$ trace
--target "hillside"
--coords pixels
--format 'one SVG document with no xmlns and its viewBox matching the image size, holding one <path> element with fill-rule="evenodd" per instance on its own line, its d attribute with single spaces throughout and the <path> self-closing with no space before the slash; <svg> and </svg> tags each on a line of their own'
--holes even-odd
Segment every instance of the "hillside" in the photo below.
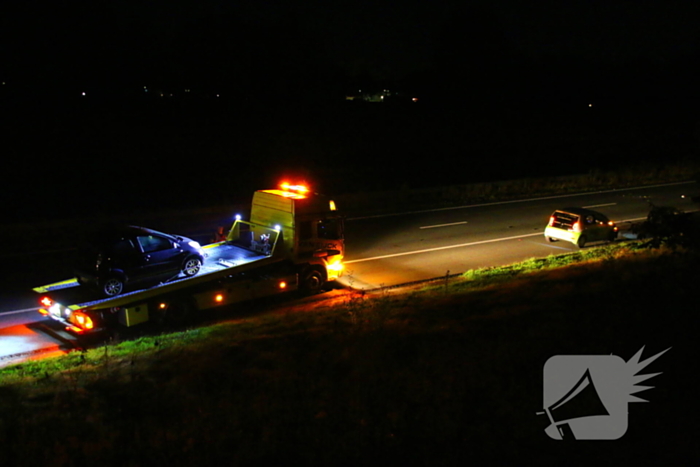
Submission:
<svg viewBox="0 0 700 467">
<path fill-rule="evenodd" d="M 697 352 L 698 317 L 695 310 L 698 254 L 672 249 L 639 249 L 618 245 L 568 257 L 553 257 L 502 269 L 469 272 L 460 280 L 423 289 L 387 291 L 364 295 L 337 291 L 298 303 L 264 303 L 234 312 L 225 321 L 178 332 L 142 338 L 52 360 L 24 364 L 0 370 L 0 437 L 2 465 L 174 465 L 465 465 L 471 462 L 561 464 L 594 461 L 598 464 L 655 465 L 686 464 L 697 458 L 697 399 L 691 391 Z M 671 349 L 640 374 L 662 373 L 643 384 L 654 388 L 636 395 L 650 403 L 630 403 L 627 433 L 617 441 L 552 441 L 543 431 L 549 423 L 543 411 L 543 367 L 555 355 L 616 355 L 627 361 L 644 347 L 641 360 Z"/>
</svg>

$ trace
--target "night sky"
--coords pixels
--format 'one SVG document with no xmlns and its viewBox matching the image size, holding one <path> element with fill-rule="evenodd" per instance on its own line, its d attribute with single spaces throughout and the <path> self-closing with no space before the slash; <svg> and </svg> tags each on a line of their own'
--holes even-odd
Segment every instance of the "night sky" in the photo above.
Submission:
<svg viewBox="0 0 700 467">
<path fill-rule="evenodd" d="M 416 88 L 428 94 L 440 95 L 436 88 L 468 94 L 532 92 L 577 95 L 584 98 L 639 92 L 658 94 L 696 92 L 692 83 L 698 78 L 693 65 L 698 59 L 700 4 L 690 1 L 537 1 L 501 0 L 464 2 L 276 1 L 126 1 L 112 2 L 17 2 L 5 6 L 0 21 L 2 52 L 0 75 L 7 86 L 31 86 L 103 90 L 144 86 L 204 89 L 232 94 L 252 92 L 315 94 L 344 93 L 358 85 Z"/>
<path fill-rule="evenodd" d="M 700 41 L 700 3 L 693 1 L 559 1 L 488 0 L 467 2 L 271 1 L 230 2 L 219 0 L 177 1 L 53 2 L 43 1 L 7 3 L 0 15 L 0 110 L 3 156 L 15 164 L 6 174 L 3 207 L 18 215 L 68 215 L 75 209 L 128 209 L 131 204 L 161 206 L 166 202 L 210 204 L 249 197 L 250 190 L 295 170 L 327 190 L 378 190 L 585 172 L 645 158 L 659 160 L 696 154 L 700 143 L 698 126 Z M 398 94 L 396 105 L 418 98 L 417 106 L 352 106 L 345 97 L 386 89 Z M 210 183 L 212 173 L 236 183 Z M 47 192 L 62 199 L 45 208 Z"/>
</svg>

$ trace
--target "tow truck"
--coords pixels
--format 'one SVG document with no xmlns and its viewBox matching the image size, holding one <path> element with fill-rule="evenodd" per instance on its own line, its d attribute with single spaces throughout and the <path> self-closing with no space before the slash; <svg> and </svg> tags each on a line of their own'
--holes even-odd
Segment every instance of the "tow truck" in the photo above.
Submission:
<svg viewBox="0 0 700 467">
<path fill-rule="evenodd" d="M 149 288 L 131 291 L 111 298 L 96 297 L 94 290 L 79 284 L 77 277 L 33 288 L 40 296 L 39 313 L 64 325 L 68 331 L 77 334 L 93 333 L 123 327 L 129 328 L 149 322 L 157 324 L 180 323 L 192 313 L 285 292 L 298 290 L 308 293 L 320 292 L 327 283 L 342 276 L 344 251 L 343 218 L 337 210 L 334 201 L 311 191 L 305 186 L 284 183 L 275 189 L 254 191 L 249 221 L 237 215 L 225 239 L 203 246 L 206 257 L 200 273 L 192 277 L 181 276 Z"/>
</svg>

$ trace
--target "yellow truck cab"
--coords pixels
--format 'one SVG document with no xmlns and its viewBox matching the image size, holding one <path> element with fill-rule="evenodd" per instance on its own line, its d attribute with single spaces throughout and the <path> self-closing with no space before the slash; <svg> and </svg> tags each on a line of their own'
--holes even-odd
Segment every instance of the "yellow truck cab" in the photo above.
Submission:
<svg viewBox="0 0 700 467">
<path fill-rule="evenodd" d="M 335 280 L 342 275 L 344 250 L 343 218 L 337 213 L 334 201 L 318 194 L 312 194 L 305 186 L 282 184 L 280 189 L 260 190 L 254 193 L 251 211 L 251 225 L 272 226 L 277 233 L 276 253 L 292 259 L 300 268 L 300 287 L 311 291 L 316 290 L 326 282 Z M 259 232 L 253 231 L 254 248 L 260 248 L 261 243 L 269 243 L 272 232 Z M 229 239 L 236 238 L 235 224 L 229 235 Z"/>
</svg>

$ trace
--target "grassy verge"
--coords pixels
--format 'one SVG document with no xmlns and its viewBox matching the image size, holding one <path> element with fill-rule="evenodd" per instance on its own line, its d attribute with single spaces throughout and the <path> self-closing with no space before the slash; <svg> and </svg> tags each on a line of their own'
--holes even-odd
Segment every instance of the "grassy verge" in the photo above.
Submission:
<svg viewBox="0 0 700 467">
<path fill-rule="evenodd" d="M 298 464 L 303 465 L 462 465 L 482 462 L 559 464 L 564 457 L 570 462 L 669 464 L 697 459 L 695 443 L 700 431 L 693 419 L 699 405 L 687 378 L 696 369 L 698 318 L 692 302 L 697 300 L 695 288 L 699 278 L 697 254 L 681 250 L 636 248 L 634 243 L 622 243 L 500 267 L 466 272 L 462 278 L 409 291 L 387 291 L 377 294 L 342 294 L 326 301 L 297 305 L 172 334 L 153 336 L 52 359 L 21 364 L 0 370 L 0 454 L 4 465 L 216 465 Z M 534 413 L 542 410 L 542 367 L 553 354 L 618 355 L 626 361 L 645 345 L 644 358 L 671 347 L 670 351 L 643 372 L 663 372 L 647 385 L 657 387 L 641 396 L 650 404 L 629 404 L 629 428 L 619 441 L 569 444 L 550 440 L 543 431 L 549 422 Z"/>
</svg>

